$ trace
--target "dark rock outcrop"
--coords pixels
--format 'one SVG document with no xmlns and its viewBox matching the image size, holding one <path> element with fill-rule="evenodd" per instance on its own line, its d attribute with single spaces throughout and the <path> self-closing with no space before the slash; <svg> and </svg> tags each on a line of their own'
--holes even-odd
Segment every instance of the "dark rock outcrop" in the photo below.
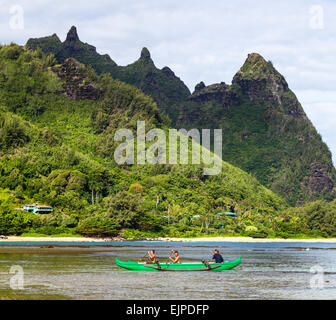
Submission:
<svg viewBox="0 0 336 320">
<path fill-rule="evenodd" d="M 229 88 L 230 87 L 223 82 L 222 83 L 216 84 L 201 88 L 203 86 L 201 85 L 196 87 L 194 92 L 189 99 L 192 101 L 203 102 L 207 101 L 214 100 L 221 102 L 224 100 L 227 94 Z"/>
<path fill-rule="evenodd" d="M 205 88 L 206 87 L 203 81 L 202 81 L 195 86 L 195 90 L 194 91 L 196 92 L 201 90 Z"/>
<path fill-rule="evenodd" d="M 145 47 L 144 47 L 141 52 L 141 54 L 140 59 L 147 60 L 151 59 L 151 56 L 149 50 Z"/>
<path fill-rule="evenodd" d="M 51 69 L 64 81 L 64 93 L 72 99 L 77 100 L 97 100 L 103 95 L 103 91 L 98 88 L 94 81 L 89 78 L 84 67 L 74 59 L 68 58 L 61 66 L 55 66 Z"/>
<path fill-rule="evenodd" d="M 286 114 L 298 117 L 307 118 L 304 111 L 293 92 L 289 89 L 288 84 L 285 79 L 273 66 L 272 62 L 268 61 L 268 62 L 260 55 L 256 53 L 250 53 L 244 64 L 234 77 L 231 83 L 240 87 L 245 94 L 247 94 L 251 102 L 256 101 L 262 97 L 263 101 L 268 101 L 271 108 L 282 109 Z"/>
<path fill-rule="evenodd" d="M 311 175 L 309 179 L 309 182 L 308 187 L 310 194 L 327 192 L 329 193 L 333 192 L 334 186 L 333 180 L 330 177 L 328 173 L 330 171 L 327 166 L 327 165 L 316 162 L 313 162 L 310 167 Z"/>
<path fill-rule="evenodd" d="M 75 26 L 72 26 L 68 33 L 66 38 L 66 42 L 75 42 L 80 41 L 79 38 L 78 33 L 77 35 L 77 30 Z"/>
</svg>

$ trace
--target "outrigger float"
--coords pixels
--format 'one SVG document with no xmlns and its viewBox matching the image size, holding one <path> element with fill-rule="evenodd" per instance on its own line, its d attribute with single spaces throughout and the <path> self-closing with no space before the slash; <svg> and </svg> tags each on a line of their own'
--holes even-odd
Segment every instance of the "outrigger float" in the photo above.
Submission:
<svg viewBox="0 0 336 320">
<path fill-rule="evenodd" d="M 119 267 L 130 270 L 139 271 L 220 271 L 233 269 L 241 263 L 241 256 L 239 258 L 233 261 L 226 261 L 222 263 L 219 263 L 203 261 L 202 263 L 190 263 L 172 264 L 168 263 L 150 264 L 141 262 L 129 261 L 122 261 L 116 258 L 116 263 Z"/>
</svg>

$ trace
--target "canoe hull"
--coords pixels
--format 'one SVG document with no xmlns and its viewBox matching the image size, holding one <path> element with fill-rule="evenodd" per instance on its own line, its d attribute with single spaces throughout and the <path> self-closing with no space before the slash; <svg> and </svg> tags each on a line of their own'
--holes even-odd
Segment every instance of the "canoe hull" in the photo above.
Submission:
<svg viewBox="0 0 336 320">
<path fill-rule="evenodd" d="M 122 261 L 116 258 L 116 263 L 119 267 L 130 270 L 137 271 L 220 271 L 233 269 L 241 263 L 241 256 L 237 260 L 231 261 L 226 261 L 222 263 L 208 263 L 210 264 L 202 263 L 191 263 L 171 264 L 167 264 L 161 263 L 160 267 L 156 264 L 150 264 L 140 263 L 132 261 Z"/>
</svg>

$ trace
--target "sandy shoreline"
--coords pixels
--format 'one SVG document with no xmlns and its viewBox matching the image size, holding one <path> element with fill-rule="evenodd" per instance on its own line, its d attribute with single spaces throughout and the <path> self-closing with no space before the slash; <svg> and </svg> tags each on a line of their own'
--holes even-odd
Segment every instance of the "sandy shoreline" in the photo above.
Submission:
<svg viewBox="0 0 336 320">
<path fill-rule="evenodd" d="M 138 239 L 144 241 L 152 241 L 175 242 L 244 242 L 261 243 L 284 242 L 299 242 L 306 243 L 304 242 L 317 243 L 336 243 L 336 238 L 325 239 L 321 238 L 317 239 L 280 239 L 282 238 L 274 239 L 270 239 L 268 238 L 264 239 L 260 239 L 245 237 L 214 237 L 192 238 L 187 238 L 162 237 L 158 238 L 154 238 Z M 77 237 L 26 237 L 10 236 L 6 239 L 0 239 L 0 243 L 13 242 L 11 241 L 19 242 L 23 242 L 27 241 L 32 242 L 55 242 L 53 241 L 62 242 L 91 242 L 114 241 L 131 240 L 135 241 L 135 239 L 109 238 L 99 238 Z"/>
<path fill-rule="evenodd" d="M 12 236 L 8 236 L 8 238 L 6 239 L 0 239 L 0 243 L 5 242 L 23 242 L 27 241 L 32 242 L 49 242 L 53 241 L 62 242 L 94 242 L 103 241 L 107 240 L 107 239 L 103 239 L 82 237 L 26 237 Z M 112 239 L 108 239 L 108 240 L 109 241 Z"/>
</svg>

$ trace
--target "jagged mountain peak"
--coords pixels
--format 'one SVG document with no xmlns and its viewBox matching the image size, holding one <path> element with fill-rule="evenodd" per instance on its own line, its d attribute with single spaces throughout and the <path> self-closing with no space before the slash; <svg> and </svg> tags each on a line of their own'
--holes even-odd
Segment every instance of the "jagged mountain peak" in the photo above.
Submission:
<svg viewBox="0 0 336 320">
<path fill-rule="evenodd" d="M 205 88 L 206 87 L 203 81 L 202 81 L 195 86 L 195 90 L 194 91 L 196 92 L 201 90 Z"/>
<path fill-rule="evenodd" d="M 66 41 L 69 42 L 73 42 L 80 41 L 78 35 L 77 30 L 75 26 L 72 26 L 67 34 Z"/>
<path fill-rule="evenodd" d="M 263 57 L 263 56 L 258 53 L 249 53 L 241 69 L 239 70 L 248 71 L 252 71 L 254 72 L 262 70 L 270 69 L 272 69 L 267 67 L 273 67 L 272 63 L 269 61 L 268 63 Z"/>
<path fill-rule="evenodd" d="M 151 59 L 151 56 L 149 50 L 145 47 L 141 50 L 141 54 L 140 59 L 147 60 Z"/>
<path fill-rule="evenodd" d="M 264 60 L 263 56 L 258 53 L 250 53 L 247 58 L 246 61 L 247 62 L 254 64 L 259 63 L 267 63 L 265 59 Z"/>
<path fill-rule="evenodd" d="M 51 38 L 54 38 L 59 40 L 60 42 L 60 40 L 57 34 L 55 33 L 53 34 L 52 34 Z"/>
<path fill-rule="evenodd" d="M 162 71 L 162 72 L 169 77 L 175 77 L 175 73 L 168 67 L 166 66 L 160 70 Z"/>
<path fill-rule="evenodd" d="M 256 53 L 250 53 L 242 66 L 235 76 L 234 79 L 237 77 L 247 79 L 256 79 L 254 80 L 267 78 L 271 75 L 275 75 L 279 77 L 282 77 L 273 66 L 272 62 L 270 61 L 266 61 L 260 54 Z"/>
<path fill-rule="evenodd" d="M 271 61 L 266 61 L 259 53 L 250 53 L 245 62 L 238 72 L 235 75 L 232 81 L 232 84 L 237 84 L 245 90 L 249 92 L 250 99 L 253 100 L 258 96 L 264 94 L 264 98 L 266 98 L 264 90 L 267 89 L 269 96 L 275 101 L 277 105 L 282 105 L 281 96 L 283 92 L 289 92 L 288 84 L 283 75 L 280 74 L 274 67 Z M 298 103 L 295 103 L 296 109 L 300 109 L 300 115 L 304 114 L 301 107 L 298 107 Z M 292 101 L 296 100 L 295 96 L 291 91 Z"/>
</svg>

